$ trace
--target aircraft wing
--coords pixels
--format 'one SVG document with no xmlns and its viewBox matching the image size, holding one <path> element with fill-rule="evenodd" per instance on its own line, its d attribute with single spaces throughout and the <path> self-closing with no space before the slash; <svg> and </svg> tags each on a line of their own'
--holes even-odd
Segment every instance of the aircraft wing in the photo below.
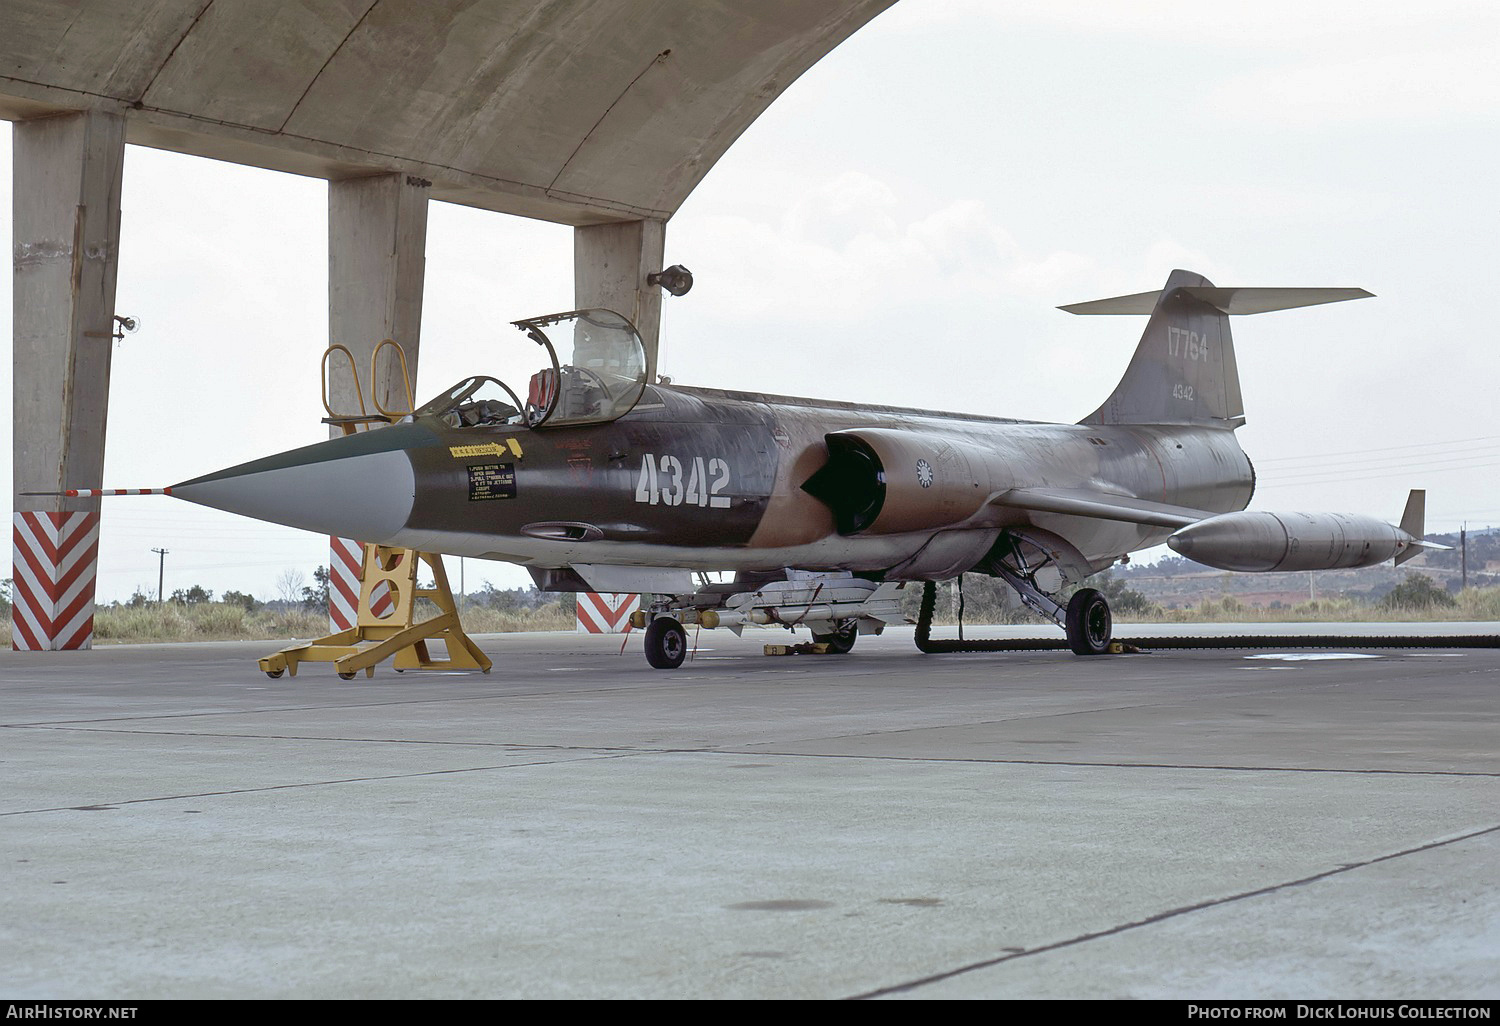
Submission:
<svg viewBox="0 0 1500 1026">
<path fill-rule="evenodd" d="M 1077 489 L 1025 488 L 1011 490 L 998 494 L 989 501 L 993 504 L 1040 512 L 1074 515 L 1170 528 L 1181 528 L 1215 515 L 1210 512 L 1144 500 L 1122 495 Z"/>
</svg>

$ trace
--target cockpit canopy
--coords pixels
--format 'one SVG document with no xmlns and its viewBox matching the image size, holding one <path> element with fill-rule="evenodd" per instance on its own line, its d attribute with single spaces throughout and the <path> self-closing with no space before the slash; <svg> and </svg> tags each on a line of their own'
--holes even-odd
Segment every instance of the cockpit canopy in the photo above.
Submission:
<svg viewBox="0 0 1500 1026">
<path fill-rule="evenodd" d="M 416 411 L 416 415 L 440 417 L 456 428 L 492 425 L 524 425 L 532 428 L 570 426 L 610 422 L 630 411 L 640 399 L 646 384 L 645 348 L 632 322 L 616 312 L 589 308 L 513 322 L 545 351 L 547 362 L 525 378 L 525 398 L 502 381 L 485 375 L 464 379 Z"/>
</svg>

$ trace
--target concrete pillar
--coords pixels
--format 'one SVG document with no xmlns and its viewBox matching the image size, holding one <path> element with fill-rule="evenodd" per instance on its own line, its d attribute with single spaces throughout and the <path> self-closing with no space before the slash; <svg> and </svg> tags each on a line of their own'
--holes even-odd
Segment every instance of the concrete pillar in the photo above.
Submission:
<svg viewBox="0 0 1500 1026">
<path fill-rule="evenodd" d="M 380 342 L 388 337 L 399 343 L 405 353 L 414 402 L 420 399 L 416 389 L 424 280 L 427 213 L 430 182 L 402 173 L 329 182 L 329 340 L 346 346 L 354 356 L 366 411 L 374 415 L 378 405 L 388 410 L 407 410 L 408 398 L 398 359 L 387 346 L 372 377 L 371 357 Z M 330 625 L 336 632 L 355 626 L 360 589 L 358 574 L 362 545 L 357 539 L 330 538 Z M 338 413 L 358 413 L 361 399 L 354 392 L 347 365 L 334 356 L 328 367 L 331 406 Z M 388 597 L 381 592 L 374 603 L 377 612 Z M 342 428 L 330 426 L 330 436 L 342 435 Z"/>
<path fill-rule="evenodd" d="M 51 650 L 92 647 L 100 501 L 21 494 L 101 487 L 113 339 L 125 120 L 114 113 L 84 112 L 15 123 L 13 130 L 14 403 L 13 536 L 13 648 Z"/>
<path fill-rule="evenodd" d="M 330 341 L 346 345 L 354 355 L 367 409 L 373 414 L 372 391 L 386 409 L 404 409 L 407 401 L 398 363 L 383 354 L 377 380 L 370 382 L 370 356 L 382 339 L 391 338 L 403 346 L 415 395 L 424 280 L 427 210 L 430 182 L 408 175 L 390 174 L 329 182 L 329 311 Z M 359 399 L 350 388 L 345 365 L 330 364 L 332 405 L 337 412 L 358 411 Z"/>
<path fill-rule="evenodd" d="M 631 319 L 641 336 L 646 349 L 648 380 L 655 382 L 662 292 L 660 288 L 646 285 L 647 276 L 663 269 L 665 222 L 650 219 L 575 228 L 575 304 L 577 309 L 600 308 L 610 309 Z"/>
</svg>

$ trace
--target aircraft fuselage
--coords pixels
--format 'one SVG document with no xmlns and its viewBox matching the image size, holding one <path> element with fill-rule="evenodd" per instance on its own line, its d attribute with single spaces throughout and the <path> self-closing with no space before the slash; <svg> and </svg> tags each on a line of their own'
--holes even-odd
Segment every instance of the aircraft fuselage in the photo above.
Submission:
<svg viewBox="0 0 1500 1026">
<path fill-rule="evenodd" d="M 1066 538 L 1096 567 L 1164 540 L 1172 529 L 989 504 L 992 495 L 1016 488 L 1082 489 L 1216 512 L 1243 510 L 1253 489 L 1253 472 L 1231 431 L 1207 427 L 1064 425 L 656 385 L 631 412 L 610 424 L 534 429 L 514 424 L 457 428 L 431 417 L 301 449 L 176 486 L 174 495 L 329 534 L 362 527 L 361 540 L 548 568 L 585 564 L 767 571 L 789 567 L 883 573 L 891 579 L 942 579 L 979 562 L 1003 529 L 1030 525 Z M 801 487 L 828 462 L 830 433 L 899 431 L 911 458 L 882 468 L 895 527 L 840 534 L 831 505 Z M 266 510 L 256 511 L 255 495 L 267 497 Z"/>
</svg>

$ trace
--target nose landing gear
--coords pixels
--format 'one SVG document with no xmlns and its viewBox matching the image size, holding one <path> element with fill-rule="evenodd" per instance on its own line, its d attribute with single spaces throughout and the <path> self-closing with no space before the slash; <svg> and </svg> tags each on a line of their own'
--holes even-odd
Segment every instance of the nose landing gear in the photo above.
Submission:
<svg viewBox="0 0 1500 1026">
<path fill-rule="evenodd" d="M 680 622 L 668 616 L 657 616 L 648 622 L 644 641 L 645 653 L 650 666 L 659 669 L 675 669 L 682 665 L 687 653 L 687 640 L 685 630 Z"/>
</svg>

